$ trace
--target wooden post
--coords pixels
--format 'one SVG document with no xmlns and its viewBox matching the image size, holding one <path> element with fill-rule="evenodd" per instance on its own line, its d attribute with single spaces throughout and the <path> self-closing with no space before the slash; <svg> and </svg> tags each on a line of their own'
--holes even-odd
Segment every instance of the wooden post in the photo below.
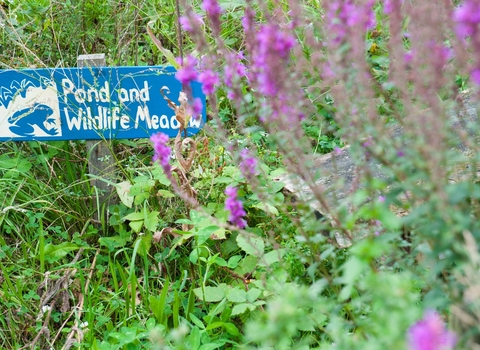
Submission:
<svg viewBox="0 0 480 350">
<path fill-rule="evenodd" d="M 114 181 L 115 165 L 114 157 L 111 151 L 111 141 L 101 140 L 99 141 L 86 141 L 86 145 L 88 154 L 88 163 L 89 173 L 97 177 L 105 178 L 110 181 Z M 95 219 L 99 225 L 102 219 L 103 207 L 114 203 L 112 196 L 114 188 L 104 181 L 97 179 L 93 179 L 91 183 L 97 190 L 97 196 L 95 202 Z M 105 54 L 93 54 L 89 55 L 80 55 L 77 59 L 77 67 L 102 67 L 106 66 Z"/>
</svg>

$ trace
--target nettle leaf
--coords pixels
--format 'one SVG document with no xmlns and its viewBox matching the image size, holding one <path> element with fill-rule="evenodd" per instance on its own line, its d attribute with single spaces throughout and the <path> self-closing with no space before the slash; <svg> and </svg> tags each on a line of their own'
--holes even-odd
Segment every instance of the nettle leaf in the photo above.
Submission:
<svg viewBox="0 0 480 350">
<path fill-rule="evenodd" d="M 223 288 L 219 287 L 214 287 L 208 286 L 203 289 L 202 291 L 202 287 L 196 288 L 193 290 L 198 299 L 204 300 L 207 302 L 217 302 L 222 300 L 225 296 L 225 292 Z"/>
<path fill-rule="evenodd" d="M 253 256 L 259 257 L 263 256 L 264 252 L 264 247 L 265 245 L 263 239 L 260 237 L 252 235 L 247 236 L 243 234 L 239 234 L 236 240 L 239 247 L 246 253 Z"/>
</svg>

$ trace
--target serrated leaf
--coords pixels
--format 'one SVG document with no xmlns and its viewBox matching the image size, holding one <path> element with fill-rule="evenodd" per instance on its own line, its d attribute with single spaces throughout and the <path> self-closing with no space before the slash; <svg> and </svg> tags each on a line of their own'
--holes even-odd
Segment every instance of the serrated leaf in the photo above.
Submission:
<svg viewBox="0 0 480 350">
<path fill-rule="evenodd" d="M 255 288 L 251 288 L 246 294 L 247 300 L 251 303 L 255 302 L 262 293 L 263 292 L 259 289 Z"/>
<path fill-rule="evenodd" d="M 238 303 L 243 303 L 247 301 L 247 293 L 246 291 L 239 288 L 240 287 L 236 287 L 228 290 L 226 294 L 227 300 L 231 302 Z"/>
<path fill-rule="evenodd" d="M 216 302 L 221 301 L 225 296 L 224 288 L 207 286 L 208 287 L 204 287 L 204 292 L 201 287 L 197 288 L 193 290 L 195 294 L 199 299 L 204 300 L 207 302 Z"/>
<path fill-rule="evenodd" d="M 257 236 L 251 235 L 247 236 L 243 234 L 239 234 L 236 240 L 239 247 L 246 253 L 253 256 L 260 257 L 264 254 L 264 243 L 263 239 Z"/>
<path fill-rule="evenodd" d="M 248 309 L 249 304 L 243 303 L 241 304 L 237 304 L 233 307 L 231 316 L 234 316 L 242 314 Z"/>
</svg>

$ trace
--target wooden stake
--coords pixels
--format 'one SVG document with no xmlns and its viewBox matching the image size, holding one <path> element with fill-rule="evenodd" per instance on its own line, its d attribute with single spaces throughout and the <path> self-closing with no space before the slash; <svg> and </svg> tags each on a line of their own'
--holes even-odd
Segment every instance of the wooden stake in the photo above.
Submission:
<svg viewBox="0 0 480 350">
<path fill-rule="evenodd" d="M 111 151 L 112 148 L 111 141 L 101 140 L 99 141 L 86 141 L 86 145 L 88 153 L 88 163 L 89 173 L 97 177 L 104 178 L 112 182 L 113 180 L 115 169 L 114 157 Z M 95 220 L 99 225 L 102 221 L 102 213 L 106 213 L 102 209 L 103 205 L 108 208 L 108 204 L 114 204 L 114 200 L 112 199 L 113 187 L 105 182 L 95 178 L 92 180 L 92 184 L 97 190 L 97 195 L 95 203 Z M 105 54 L 92 54 L 90 55 L 80 55 L 77 59 L 77 67 L 89 67 L 93 68 L 106 66 Z"/>
</svg>

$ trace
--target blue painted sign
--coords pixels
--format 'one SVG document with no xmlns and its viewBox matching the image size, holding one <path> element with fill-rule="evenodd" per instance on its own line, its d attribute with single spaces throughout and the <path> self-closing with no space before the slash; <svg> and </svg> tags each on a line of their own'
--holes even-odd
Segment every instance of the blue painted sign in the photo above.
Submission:
<svg viewBox="0 0 480 350">
<path fill-rule="evenodd" d="M 31 140 L 77 140 L 146 138 L 159 131 L 173 137 L 177 136 L 180 123 L 176 120 L 175 113 L 168 105 L 167 101 L 161 94 L 160 89 L 177 105 L 182 86 L 174 77 L 176 70 L 172 67 L 97 67 L 92 68 L 82 68 L 15 70 L 0 70 L 0 140 L 26 141 Z M 201 98 L 203 105 L 203 113 L 196 119 L 190 118 L 187 129 L 187 134 L 194 135 L 204 126 L 206 119 L 206 102 L 199 83 L 192 83 L 193 96 Z"/>
</svg>

